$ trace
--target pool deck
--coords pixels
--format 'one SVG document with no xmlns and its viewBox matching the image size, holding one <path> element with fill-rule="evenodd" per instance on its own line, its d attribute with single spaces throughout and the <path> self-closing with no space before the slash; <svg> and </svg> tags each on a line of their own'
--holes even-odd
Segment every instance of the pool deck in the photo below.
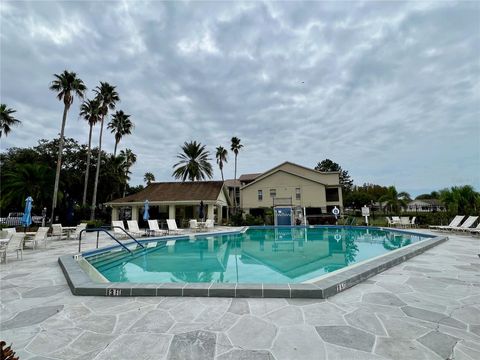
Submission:
<svg viewBox="0 0 480 360">
<path fill-rule="evenodd" d="M 78 241 L 51 241 L 47 249 L 25 250 L 23 262 L 10 257 L 9 263 L 0 265 L 0 337 L 13 347 L 22 360 L 69 359 L 321 359 L 480 359 L 480 257 L 480 239 L 449 233 L 449 240 L 328 299 L 284 299 L 177 297 L 97 297 L 72 295 L 58 263 L 58 257 L 77 252 Z"/>
</svg>

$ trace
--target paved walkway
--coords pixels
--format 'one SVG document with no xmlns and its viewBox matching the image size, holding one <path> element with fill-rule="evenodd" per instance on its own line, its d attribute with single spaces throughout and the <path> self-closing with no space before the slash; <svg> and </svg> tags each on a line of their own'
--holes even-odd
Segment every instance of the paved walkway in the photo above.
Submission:
<svg viewBox="0 0 480 360">
<path fill-rule="evenodd" d="M 7 265 L 0 265 L 1 281 L 0 338 L 11 344 L 22 360 L 33 359 L 177 359 L 181 360 L 196 359 L 301 359 L 356 360 L 379 359 L 457 359 L 480 360 L 480 258 L 480 239 L 453 235 L 449 241 L 327 300 L 283 299 L 173 298 L 126 298 L 80 297 L 71 295 L 57 261 L 59 255 L 75 252 L 77 242 L 53 241 L 46 250 L 26 250 L 24 262 L 11 259 Z"/>
</svg>

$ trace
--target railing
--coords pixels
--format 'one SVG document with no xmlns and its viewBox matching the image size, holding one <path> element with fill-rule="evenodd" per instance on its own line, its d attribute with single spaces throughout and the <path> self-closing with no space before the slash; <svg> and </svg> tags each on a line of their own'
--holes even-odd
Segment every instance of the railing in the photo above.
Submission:
<svg viewBox="0 0 480 360">
<path fill-rule="evenodd" d="M 123 228 L 118 226 L 112 226 L 110 227 L 103 227 L 97 228 L 83 229 L 80 231 L 79 238 L 79 252 L 81 252 L 81 246 L 82 234 L 85 232 L 96 232 L 97 234 L 96 247 L 98 250 L 99 242 L 99 233 L 102 232 L 106 233 L 109 236 L 126 250 L 131 253 L 133 252 L 129 249 L 115 237 L 111 234 L 109 230 L 114 229 L 119 229 L 123 231 L 127 236 L 140 246 L 140 247 L 145 248 L 145 247 Z"/>
</svg>

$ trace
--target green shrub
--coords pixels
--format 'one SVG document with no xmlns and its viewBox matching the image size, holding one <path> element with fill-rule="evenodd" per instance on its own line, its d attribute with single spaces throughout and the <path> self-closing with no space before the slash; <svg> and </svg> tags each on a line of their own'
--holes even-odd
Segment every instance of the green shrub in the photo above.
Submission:
<svg viewBox="0 0 480 360">
<path fill-rule="evenodd" d="M 85 221 L 87 220 L 83 220 L 80 222 L 88 224 L 86 226 L 87 229 L 94 228 L 98 228 L 104 225 L 104 222 L 101 220 L 91 220 Z"/>
<path fill-rule="evenodd" d="M 264 225 L 265 223 L 262 217 L 256 217 L 249 214 L 246 214 L 245 221 L 246 225 L 249 226 L 253 226 Z"/>
</svg>

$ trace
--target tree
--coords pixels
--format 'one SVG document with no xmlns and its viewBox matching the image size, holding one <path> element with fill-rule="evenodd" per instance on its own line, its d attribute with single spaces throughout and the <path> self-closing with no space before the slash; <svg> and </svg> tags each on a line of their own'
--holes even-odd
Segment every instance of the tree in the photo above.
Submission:
<svg viewBox="0 0 480 360">
<path fill-rule="evenodd" d="M 379 198 L 379 202 L 385 202 L 387 206 L 392 212 L 399 212 L 401 207 L 406 207 L 409 200 L 410 202 L 410 195 L 405 192 L 397 192 L 395 186 L 389 186 L 388 189 L 388 193 Z"/>
<path fill-rule="evenodd" d="M 57 163 L 53 195 L 51 217 L 51 222 L 54 222 L 54 214 L 57 203 L 58 190 L 59 184 L 62 161 L 62 157 L 64 141 L 64 132 L 69 109 L 72 104 L 75 95 L 80 98 L 83 98 L 86 90 L 86 86 L 80 78 L 78 78 L 76 73 L 65 70 L 61 75 L 54 74 L 55 79 L 52 82 L 49 90 L 56 91 L 58 100 L 64 102 L 64 108 L 60 134 L 60 139 L 58 153 Z"/>
<path fill-rule="evenodd" d="M 231 140 L 231 151 L 233 151 L 235 156 L 234 176 L 235 183 L 236 183 L 237 175 L 237 159 L 239 151 L 243 146 L 240 139 L 236 137 L 232 137 Z M 236 213 L 236 206 L 237 208 L 236 199 L 236 191 L 235 189 L 234 198 L 234 210 Z"/>
<path fill-rule="evenodd" d="M 206 150 L 204 145 L 195 141 L 185 142 L 181 148 L 182 152 L 177 155 L 177 158 L 181 160 L 173 166 L 174 170 L 172 175 L 177 179 L 196 181 L 204 180 L 207 178 L 212 178 L 212 166 L 210 163 L 210 153 Z"/>
<path fill-rule="evenodd" d="M 428 199 L 439 199 L 440 195 L 439 192 L 435 191 L 433 191 L 429 194 L 422 194 L 418 195 L 415 199 L 419 200 Z"/>
<path fill-rule="evenodd" d="M 155 177 L 153 173 L 149 172 L 146 172 L 144 175 L 144 181 L 146 182 L 147 186 L 151 184 L 151 183 L 155 181 Z"/>
<path fill-rule="evenodd" d="M 227 158 L 228 153 L 226 149 L 221 146 L 220 146 L 216 148 L 216 160 L 218 165 L 221 172 L 222 180 L 222 182 L 224 182 L 223 167 L 224 163 L 228 163 Z"/>
<path fill-rule="evenodd" d="M 478 214 L 480 207 L 480 193 L 476 192 L 472 186 L 466 185 L 464 186 L 455 186 L 448 189 L 444 189 L 440 191 L 440 199 L 447 208 L 450 213 L 455 214 L 469 215 Z"/>
<path fill-rule="evenodd" d="M 340 172 L 339 177 L 340 183 L 343 189 L 347 193 L 352 190 L 353 182 L 348 172 L 348 171 L 342 169 L 339 164 L 329 159 L 326 159 L 316 165 L 315 170 L 323 172 Z"/>
<path fill-rule="evenodd" d="M 131 132 L 134 126 L 130 119 L 130 115 L 125 114 L 121 109 L 120 111 L 116 111 L 107 127 L 112 130 L 110 132 L 115 134 L 114 156 L 116 156 L 117 147 L 119 143 L 123 136 L 131 134 Z"/>
<path fill-rule="evenodd" d="M 123 167 L 125 170 L 125 179 L 126 179 L 124 188 L 123 193 L 123 197 L 125 197 L 125 195 L 129 178 L 129 174 L 131 174 L 130 169 L 131 166 L 136 163 L 137 158 L 136 154 L 133 153 L 132 150 L 127 148 L 127 149 L 121 151 L 120 153 L 120 157 L 123 161 Z"/>
<path fill-rule="evenodd" d="M 85 174 L 84 189 L 82 201 L 82 205 L 85 206 L 86 202 L 88 183 L 90 166 L 91 156 L 91 143 L 93 126 L 99 121 L 99 114 L 100 110 L 99 105 L 100 105 L 98 99 L 91 100 L 86 100 L 81 106 L 80 115 L 88 122 L 89 126 L 88 150 L 87 153 L 87 161 Z"/>
<path fill-rule="evenodd" d="M 3 133 L 6 137 L 11 131 L 11 127 L 14 126 L 18 125 L 22 122 L 20 120 L 16 119 L 13 115 L 16 111 L 16 110 L 9 108 L 8 109 L 6 104 L 0 104 L 0 139 Z"/>
<path fill-rule="evenodd" d="M 116 103 L 120 101 L 120 99 L 115 87 L 106 82 L 100 82 L 100 85 L 96 87 L 94 91 L 96 94 L 96 98 L 99 102 L 100 110 L 100 121 L 99 150 L 100 154 L 102 150 L 102 143 L 103 129 L 104 119 L 107 115 L 109 110 L 115 110 Z M 97 199 L 97 195 L 98 181 L 100 172 L 101 162 L 101 156 L 98 156 L 97 163 L 95 179 L 92 202 L 91 207 L 91 212 L 90 219 L 94 221 L 95 215 L 95 211 Z"/>
</svg>

